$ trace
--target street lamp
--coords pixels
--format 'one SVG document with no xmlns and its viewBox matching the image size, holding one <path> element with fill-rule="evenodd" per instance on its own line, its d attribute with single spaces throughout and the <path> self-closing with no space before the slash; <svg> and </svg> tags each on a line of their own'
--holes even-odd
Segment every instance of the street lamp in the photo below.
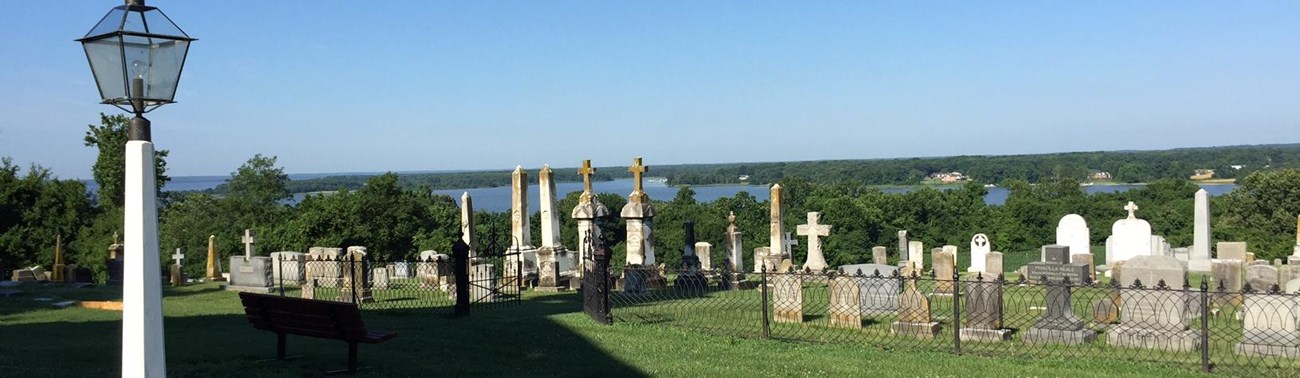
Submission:
<svg viewBox="0 0 1300 378">
<path fill-rule="evenodd" d="M 173 101 L 190 42 L 194 41 L 157 8 L 146 6 L 143 0 L 126 0 L 125 4 L 114 8 L 82 38 L 76 41 L 82 43 L 103 102 L 135 114 L 128 127 L 128 140 L 126 149 L 124 248 L 122 377 L 164 377 L 166 372 L 159 259 L 155 161 L 149 121 L 142 115 Z"/>
</svg>

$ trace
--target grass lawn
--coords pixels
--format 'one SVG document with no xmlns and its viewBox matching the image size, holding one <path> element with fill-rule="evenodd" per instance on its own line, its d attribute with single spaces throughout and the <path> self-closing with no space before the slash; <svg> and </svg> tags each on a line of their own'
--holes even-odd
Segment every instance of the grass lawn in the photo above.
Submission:
<svg viewBox="0 0 1300 378">
<path fill-rule="evenodd" d="M 520 305 L 478 311 L 466 318 L 449 319 L 446 307 L 410 310 L 364 310 L 363 315 L 370 328 L 398 331 L 400 337 L 385 344 L 360 346 L 361 376 L 880 376 L 1159 376 L 1163 377 L 1202 376 L 1191 367 L 1187 369 L 1098 358 L 1049 359 L 967 356 L 935 351 L 885 350 L 880 347 L 850 343 L 817 344 L 741 338 L 702 333 L 679 327 L 618 323 L 612 326 L 599 325 L 582 314 L 575 293 L 545 295 L 528 292 Z M 257 362 L 275 355 L 275 335 L 252 329 L 244 318 L 236 293 L 223 291 L 213 284 L 204 284 L 166 290 L 165 317 L 169 375 L 177 377 L 206 376 L 234 377 L 283 376 L 317 376 L 324 370 L 346 366 L 346 343 L 290 336 L 288 353 L 303 357 L 287 362 Z M 26 286 L 24 294 L 0 300 L 0 376 L 116 376 L 120 361 L 120 312 L 78 308 L 55 308 L 37 297 L 97 300 L 114 296 L 113 288 L 67 289 L 60 286 Z"/>
</svg>

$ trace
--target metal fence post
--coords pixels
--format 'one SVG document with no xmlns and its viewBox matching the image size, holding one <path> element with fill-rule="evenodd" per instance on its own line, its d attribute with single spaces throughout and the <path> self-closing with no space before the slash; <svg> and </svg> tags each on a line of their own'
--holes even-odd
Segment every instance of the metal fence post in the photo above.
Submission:
<svg viewBox="0 0 1300 378">
<path fill-rule="evenodd" d="M 459 236 L 452 246 L 454 267 L 453 272 L 455 284 L 455 294 L 456 302 L 453 308 L 453 316 L 463 316 L 468 314 L 470 306 L 469 289 L 470 282 L 469 277 L 470 262 L 469 259 L 469 247 Z"/>
<path fill-rule="evenodd" d="M 960 319 L 960 305 L 961 291 L 959 275 L 956 269 L 954 268 L 952 276 L 953 305 L 952 306 L 953 332 L 954 352 L 957 356 L 961 354 L 960 328 L 961 324 Z"/>
<path fill-rule="evenodd" d="M 1203 274 L 1200 286 L 1200 298 L 1201 316 L 1200 329 L 1201 359 L 1202 371 L 1209 372 L 1211 368 L 1209 357 L 1209 345 L 1208 324 L 1209 312 L 1208 289 L 1208 285 Z"/>
<path fill-rule="evenodd" d="M 766 264 L 764 263 L 760 272 L 761 280 L 760 288 L 761 296 L 762 334 L 763 338 L 770 338 L 770 324 L 768 306 L 769 303 L 767 274 L 768 270 Z"/>
<path fill-rule="evenodd" d="M 351 278 L 350 282 L 350 286 L 351 298 L 353 304 L 358 304 L 357 296 L 357 292 L 356 265 L 356 260 L 355 255 L 348 253 L 349 267 L 349 274 Z"/>
<path fill-rule="evenodd" d="M 283 267 L 284 263 L 282 260 L 284 256 L 279 256 L 281 261 L 277 261 L 277 269 L 279 280 L 279 292 L 282 297 L 285 296 Z"/>
</svg>

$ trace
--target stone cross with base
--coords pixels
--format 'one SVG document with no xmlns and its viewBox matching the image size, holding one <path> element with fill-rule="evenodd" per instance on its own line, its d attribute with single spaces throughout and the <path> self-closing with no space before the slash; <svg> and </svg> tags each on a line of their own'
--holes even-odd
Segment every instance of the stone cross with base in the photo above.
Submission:
<svg viewBox="0 0 1300 378">
<path fill-rule="evenodd" d="M 174 260 L 174 265 L 176 266 L 180 266 L 182 265 L 182 261 L 185 257 L 186 256 L 182 253 L 180 248 L 176 248 L 176 252 L 172 257 Z"/>
<path fill-rule="evenodd" d="M 792 238 L 792 233 L 786 232 L 782 240 L 782 246 L 781 253 L 792 256 L 793 248 L 799 244 L 797 239 Z"/>
<path fill-rule="evenodd" d="M 1135 211 L 1139 209 L 1137 205 L 1133 202 L 1131 201 L 1123 208 L 1128 211 L 1128 219 L 1136 219 L 1135 212 Z"/>
<path fill-rule="evenodd" d="M 807 212 L 807 224 L 797 225 L 797 231 L 798 235 L 808 237 L 808 254 L 803 268 L 818 272 L 825 270 L 827 266 L 821 248 L 820 237 L 828 236 L 832 226 L 818 223 L 822 214 L 819 212 Z"/>
<path fill-rule="evenodd" d="M 648 167 L 643 165 L 641 157 L 635 157 L 633 165 L 627 170 L 633 174 L 634 182 L 634 189 L 633 194 L 630 199 L 633 202 L 648 202 L 642 186 L 643 174 L 649 171 Z"/>
<path fill-rule="evenodd" d="M 246 229 L 242 241 L 245 245 L 245 261 L 251 260 L 254 252 L 255 237 L 251 229 Z"/>
<path fill-rule="evenodd" d="M 584 160 L 582 166 L 577 172 L 583 177 L 583 191 L 579 200 L 588 201 L 594 194 L 591 177 L 597 172 L 597 169 L 591 166 L 591 160 Z M 637 184 L 639 186 L 639 179 Z"/>
</svg>

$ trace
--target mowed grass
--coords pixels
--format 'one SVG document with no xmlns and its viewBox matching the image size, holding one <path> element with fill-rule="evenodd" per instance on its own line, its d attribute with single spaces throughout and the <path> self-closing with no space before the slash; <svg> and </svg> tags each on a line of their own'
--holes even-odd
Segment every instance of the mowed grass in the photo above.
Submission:
<svg viewBox="0 0 1300 378">
<path fill-rule="evenodd" d="M 465 318 L 449 318 L 446 307 L 405 310 L 364 310 L 363 315 L 370 328 L 397 331 L 400 337 L 384 344 L 360 346 L 361 376 L 837 376 L 1060 376 L 1081 377 L 1104 376 L 1205 376 L 1193 370 L 1107 358 L 1037 358 L 962 356 L 939 350 L 894 350 L 858 343 L 809 343 L 736 337 L 675 326 L 624 322 L 609 326 L 596 323 L 581 312 L 578 297 L 572 293 L 546 295 L 528 292 L 521 304 L 478 311 Z M 303 357 L 286 362 L 258 362 L 275 356 L 275 335 L 252 329 L 244 317 L 236 293 L 223 291 L 213 284 L 204 284 L 166 290 L 165 321 L 169 376 L 208 377 L 314 376 L 346 365 L 346 346 L 343 342 L 290 336 L 288 353 Z M 76 308 L 57 308 L 33 298 L 100 299 L 114 296 L 113 288 L 69 289 L 52 286 L 25 286 L 23 295 L 0 300 L 0 376 L 117 376 L 120 363 L 120 312 Z"/>
</svg>

